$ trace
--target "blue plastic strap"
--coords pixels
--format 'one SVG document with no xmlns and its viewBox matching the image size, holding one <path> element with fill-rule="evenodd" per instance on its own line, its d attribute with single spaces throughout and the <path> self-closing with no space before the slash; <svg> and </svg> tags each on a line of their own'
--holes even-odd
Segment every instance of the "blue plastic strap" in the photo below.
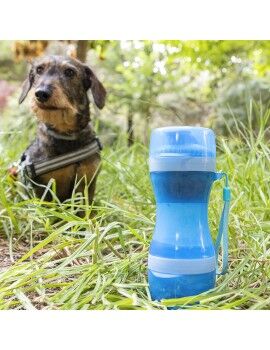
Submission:
<svg viewBox="0 0 270 350">
<path fill-rule="evenodd" d="M 226 273 L 227 273 L 228 267 L 228 223 L 229 215 L 230 199 L 231 195 L 230 194 L 230 190 L 228 182 L 228 177 L 226 173 L 221 173 L 221 178 L 225 177 L 225 186 L 223 189 L 223 198 L 224 204 L 221 218 L 219 228 L 218 235 L 215 243 L 215 247 L 216 261 L 218 266 L 218 259 L 219 251 L 221 244 L 221 239 L 222 241 L 222 268 L 220 272 L 219 269 L 217 274 L 222 275 Z"/>
</svg>

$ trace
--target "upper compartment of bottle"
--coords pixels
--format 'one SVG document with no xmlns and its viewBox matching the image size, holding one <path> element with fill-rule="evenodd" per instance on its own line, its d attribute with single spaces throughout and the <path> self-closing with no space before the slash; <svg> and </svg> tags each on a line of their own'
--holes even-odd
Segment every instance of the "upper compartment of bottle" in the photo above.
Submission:
<svg viewBox="0 0 270 350">
<path fill-rule="evenodd" d="M 158 171 L 216 171 L 216 153 L 215 134 L 211 129 L 200 127 L 194 127 L 186 126 L 180 127 L 176 126 L 153 129 L 152 134 L 151 133 L 149 166 L 151 172 Z"/>
</svg>

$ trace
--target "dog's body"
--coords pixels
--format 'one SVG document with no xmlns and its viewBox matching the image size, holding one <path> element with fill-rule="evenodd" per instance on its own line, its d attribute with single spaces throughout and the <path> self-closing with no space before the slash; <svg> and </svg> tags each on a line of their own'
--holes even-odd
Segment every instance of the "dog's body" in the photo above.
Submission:
<svg viewBox="0 0 270 350">
<path fill-rule="evenodd" d="M 51 56 L 37 61 L 32 67 L 28 79 L 24 82 L 23 89 L 20 99 L 21 104 L 32 87 L 35 92 L 32 99 L 32 109 L 39 121 L 36 138 L 23 154 L 22 161 L 26 160 L 31 163 L 50 160 L 55 157 L 79 150 L 88 145 L 95 139 L 95 134 L 90 124 L 89 100 L 86 91 L 91 88 L 95 103 L 100 109 L 104 106 L 106 94 L 104 87 L 89 68 L 77 60 L 59 56 Z M 85 159 L 35 177 L 33 182 L 43 185 L 47 185 L 51 178 L 56 180 L 56 194 L 61 201 L 70 198 L 76 181 L 80 181 L 75 190 L 82 193 L 87 182 L 89 200 L 93 200 L 96 180 L 100 164 L 100 154 L 96 152 Z M 37 196 L 42 196 L 44 189 L 40 186 L 34 186 Z"/>
</svg>

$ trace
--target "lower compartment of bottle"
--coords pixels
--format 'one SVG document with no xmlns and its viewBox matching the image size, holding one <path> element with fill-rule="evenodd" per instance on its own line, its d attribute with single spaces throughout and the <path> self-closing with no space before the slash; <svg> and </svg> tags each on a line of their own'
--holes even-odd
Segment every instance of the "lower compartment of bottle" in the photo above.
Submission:
<svg viewBox="0 0 270 350">
<path fill-rule="evenodd" d="M 206 273 L 201 274 L 181 275 L 174 275 L 155 272 L 148 269 L 148 275 L 149 287 L 152 300 L 170 299 L 191 296 L 196 295 L 209 290 L 215 287 L 216 277 L 216 270 Z"/>
</svg>

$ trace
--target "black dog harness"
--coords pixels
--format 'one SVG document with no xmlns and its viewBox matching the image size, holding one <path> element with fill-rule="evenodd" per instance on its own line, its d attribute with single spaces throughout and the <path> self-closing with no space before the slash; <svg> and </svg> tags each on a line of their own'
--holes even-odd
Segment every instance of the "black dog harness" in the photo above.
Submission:
<svg viewBox="0 0 270 350">
<path fill-rule="evenodd" d="M 90 143 L 75 151 L 70 152 L 50 158 L 45 160 L 41 160 L 36 162 L 32 162 L 24 152 L 19 162 L 13 163 L 9 169 L 11 174 L 17 176 L 18 174 L 24 184 L 28 184 L 29 180 L 34 180 L 36 177 L 64 167 L 68 165 L 76 163 L 86 159 L 102 150 L 102 146 L 100 141 L 98 137 L 94 137 Z M 47 128 L 46 131 L 53 138 L 71 141 L 77 140 L 81 136 L 81 132 L 77 133 L 63 134 L 57 132 L 51 129 Z M 90 125 L 88 125 L 85 129 Z"/>
<path fill-rule="evenodd" d="M 71 164 L 76 163 L 83 160 L 88 158 L 94 154 L 102 150 L 102 146 L 98 138 L 95 137 L 90 144 L 78 150 L 61 155 L 53 157 L 44 161 L 30 162 L 26 159 L 20 163 L 22 174 L 32 179 L 38 176 L 64 167 Z"/>
</svg>

